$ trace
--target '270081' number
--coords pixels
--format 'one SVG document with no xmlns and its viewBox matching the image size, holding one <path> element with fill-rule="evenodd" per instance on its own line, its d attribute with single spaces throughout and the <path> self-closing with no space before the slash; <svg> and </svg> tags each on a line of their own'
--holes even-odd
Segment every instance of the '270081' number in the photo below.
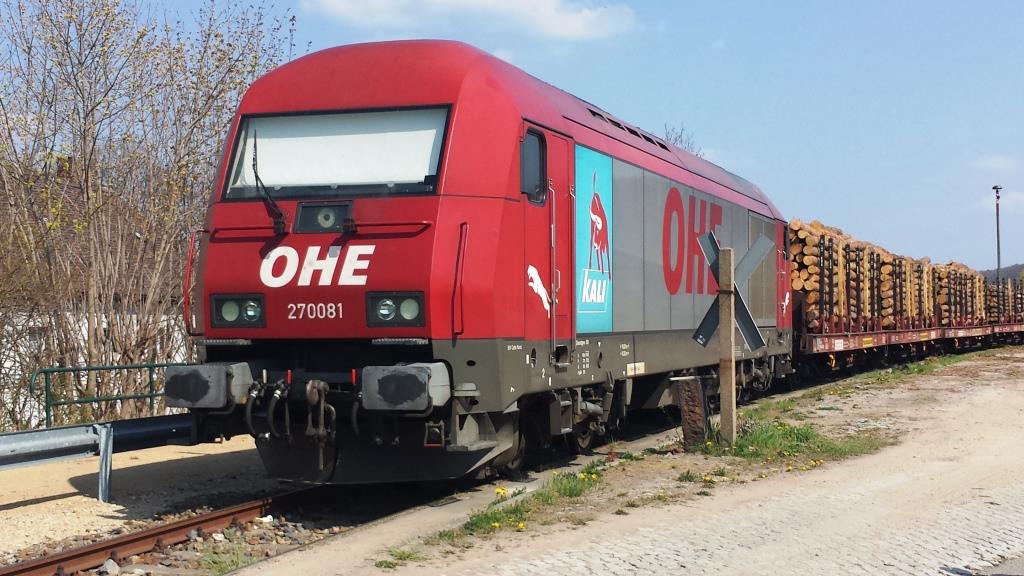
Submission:
<svg viewBox="0 0 1024 576">
<path fill-rule="evenodd" d="M 342 318 L 342 303 L 291 303 L 287 304 L 288 310 L 288 319 L 331 319 Z"/>
</svg>

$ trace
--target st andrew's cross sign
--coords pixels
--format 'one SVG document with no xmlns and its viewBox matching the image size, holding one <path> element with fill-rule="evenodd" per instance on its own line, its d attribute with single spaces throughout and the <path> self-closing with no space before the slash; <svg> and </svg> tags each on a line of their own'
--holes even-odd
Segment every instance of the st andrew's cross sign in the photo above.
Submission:
<svg viewBox="0 0 1024 576">
<path fill-rule="evenodd" d="M 734 274 L 734 286 L 728 288 L 734 292 L 736 323 L 743 339 L 750 351 L 758 350 L 766 345 L 748 308 L 742 294 L 752 274 L 774 247 L 774 243 L 762 234 L 736 266 Z M 706 348 L 719 324 L 719 298 L 717 295 L 698 327 L 692 338 Z M 717 283 L 719 279 L 719 262 L 720 246 L 713 232 L 698 237 L 705 259 Z"/>
</svg>

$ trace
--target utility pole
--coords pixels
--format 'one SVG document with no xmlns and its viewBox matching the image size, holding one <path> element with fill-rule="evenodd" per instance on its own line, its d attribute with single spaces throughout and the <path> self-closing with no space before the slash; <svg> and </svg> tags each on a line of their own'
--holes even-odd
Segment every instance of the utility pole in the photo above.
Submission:
<svg viewBox="0 0 1024 576">
<path fill-rule="evenodd" d="M 1000 215 L 999 208 L 1000 192 L 1002 187 L 995 184 L 992 188 L 995 192 L 996 199 L 995 206 L 996 219 L 997 261 L 996 276 L 997 294 L 998 314 L 1002 317 L 1001 278 L 1001 256 L 1000 233 Z"/>
</svg>

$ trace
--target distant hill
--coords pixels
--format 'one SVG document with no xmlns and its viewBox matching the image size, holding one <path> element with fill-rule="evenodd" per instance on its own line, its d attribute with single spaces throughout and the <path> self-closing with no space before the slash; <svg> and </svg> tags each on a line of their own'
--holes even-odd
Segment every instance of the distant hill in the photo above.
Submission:
<svg viewBox="0 0 1024 576">
<path fill-rule="evenodd" d="M 1021 271 L 1024 270 L 1024 263 L 1020 264 L 1016 264 L 1002 267 L 1002 272 L 1001 276 L 1003 279 L 1010 278 L 1020 278 Z M 987 281 L 995 281 L 996 277 L 996 269 L 988 270 L 981 271 Z"/>
</svg>

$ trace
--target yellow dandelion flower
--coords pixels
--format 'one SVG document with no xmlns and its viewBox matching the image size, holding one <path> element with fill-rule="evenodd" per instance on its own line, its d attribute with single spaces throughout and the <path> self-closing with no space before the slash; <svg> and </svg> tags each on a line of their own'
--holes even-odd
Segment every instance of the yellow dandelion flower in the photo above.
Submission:
<svg viewBox="0 0 1024 576">
<path fill-rule="evenodd" d="M 590 478 L 592 479 L 590 480 L 595 480 L 595 481 L 599 478 L 598 474 L 594 473 L 592 473 Z"/>
<path fill-rule="evenodd" d="M 501 497 L 504 497 L 508 495 L 508 489 L 504 487 L 500 486 L 495 488 L 495 494 Z"/>
<path fill-rule="evenodd" d="M 501 527 L 501 523 L 497 522 L 493 522 L 491 525 L 491 528 L 496 529 L 500 529 Z"/>
<path fill-rule="evenodd" d="M 578 474 L 578 478 L 582 480 L 586 480 L 587 478 L 587 474 L 582 472 Z"/>
<path fill-rule="evenodd" d="M 519 522 L 516 528 L 516 530 L 521 532 L 525 530 L 526 526 L 525 522 Z"/>
</svg>

